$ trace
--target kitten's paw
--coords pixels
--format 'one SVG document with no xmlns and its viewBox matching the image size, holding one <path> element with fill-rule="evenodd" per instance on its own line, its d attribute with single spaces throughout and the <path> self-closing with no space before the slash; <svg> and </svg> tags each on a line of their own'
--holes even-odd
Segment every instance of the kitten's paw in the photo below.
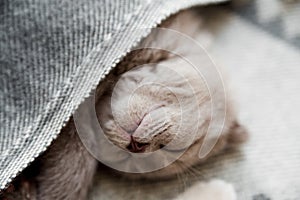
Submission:
<svg viewBox="0 0 300 200">
<path fill-rule="evenodd" d="M 237 199 L 235 191 L 233 186 L 230 184 L 221 180 L 212 180 L 208 182 L 201 182 L 196 184 L 187 190 L 182 194 L 175 199 L 176 200 L 235 200 Z"/>
</svg>

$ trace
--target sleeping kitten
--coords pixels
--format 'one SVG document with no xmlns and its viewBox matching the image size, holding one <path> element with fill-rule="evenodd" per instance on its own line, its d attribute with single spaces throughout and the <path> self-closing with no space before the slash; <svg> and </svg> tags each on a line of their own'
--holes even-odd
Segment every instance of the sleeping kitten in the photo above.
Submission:
<svg viewBox="0 0 300 200">
<path fill-rule="evenodd" d="M 232 105 L 229 100 L 223 103 L 221 97 L 218 112 L 226 112 L 226 118 L 222 133 L 213 149 L 206 157 L 199 159 L 198 153 L 211 120 L 210 105 L 211 99 L 204 79 L 199 78 L 196 71 L 188 67 L 188 63 L 172 53 L 163 50 L 141 49 L 132 52 L 124 58 L 122 62 L 110 73 L 106 79 L 99 84 L 96 93 L 97 98 L 96 109 L 99 121 L 108 139 L 115 145 L 126 151 L 137 153 L 154 152 L 167 146 L 171 141 L 176 141 L 164 150 L 169 151 L 176 151 L 180 149 L 187 148 L 183 155 L 170 165 L 164 168 L 150 173 L 140 174 L 126 174 L 131 177 L 164 178 L 179 173 L 189 167 L 206 160 L 208 156 L 214 155 L 225 148 L 246 141 L 247 134 L 237 121 Z M 63 128 L 62 132 L 45 153 L 23 172 L 3 194 L 3 199 L 41 199 L 45 200 L 58 199 L 70 200 L 75 199 L 86 199 L 87 193 L 97 167 L 97 161 L 85 148 L 77 134 L 73 119 L 71 119 L 67 126 Z M 232 187 L 219 181 L 214 181 L 207 183 L 202 183 L 176 199 L 185 199 L 190 200 L 197 199 L 232 200 L 236 199 Z M 162 23 L 161 27 L 173 29 L 195 38 L 199 37 L 200 28 L 199 17 L 191 11 L 184 11 L 170 18 Z M 151 35 L 142 41 L 140 46 L 154 42 L 179 50 L 183 53 L 185 57 L 197 62 L 199 55 L 179 40 L 174 40 L 167 35 L 156 33 L 157 41 L 153 41 Z M 196 130 L 191 146 L 187 146 L 186 142 L 191 139 L 190 130 Z M 214 87 L 212 92 L 218 94 L 223 88 Z M 118 158 L 109 158 L 115 162 L 119 162 Z M 216 117 L 223 115 L 216 113 Z M 156 84 L 147 84 L 151 82 Z"/>
</svg>

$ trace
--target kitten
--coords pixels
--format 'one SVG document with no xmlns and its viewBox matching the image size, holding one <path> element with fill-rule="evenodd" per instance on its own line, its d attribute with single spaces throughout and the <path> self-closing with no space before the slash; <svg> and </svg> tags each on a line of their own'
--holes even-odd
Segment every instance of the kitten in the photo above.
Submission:
<svg viewBox="0 0 300 200">
<path fill-rule="evenodd" d="M 164 178 L 179 173 L 189 167 L 206 160 L 208 156 L 216 154 L 225 148 L 246 141 L 247 134 L 237 121 L 234 110 L 230 101 L 223 102 L 220 96 L 219 113 L 226 111 L 226 118 L 223 131 L 212 151 L 209 155 L 199 160 L 198 154 L 209 124 L 211 115 L 209 107 L 211 99 L 204 80 L 200 78 L 194 70 L 188 67 L 188 63 L 171 53 L 163 50 L 151 49 L 140 49 L 128 54 L 97 88 L 96 95 L 97 99 L 96 108 L 99 121 L 108 139 L 114 144 L 124 150 L 136 153 L 153 152 L 168 145 L 172 141 L 176 142 L 165 150 L 175 151 L 187 147 L 186 141 L 190 139 L 190 130 L 196 130 L 195 138 L 181 157 L 170 165 L 164 168 L 150 173 L 140 174 L 127 174 L 127 176 L 138 178 L 142 177 L 149 178 Z M 5 199 L 41 199 L 45 200 L 58 199 L 86 199 L 87 193 L 97 167 L 97 161 L 85 148 L 77 134 L 73 119 L 71 119 L 67 126 L 63 128 L 62 132 L 45 153 L 23 172 L 3 194 Z M 199 18 L 191 10 L 182 12 L 170 18 L 162 23 L 161 27 L 173 29 L 195 38 L 199 36 Z M 208 199 L 206 195 L 216 200 L 222 200 L 227 195 L 231 195 L 229 199 L 235 200 L 232 188 L 224 183 L 216 182 L 202 183 L 190 191 L 197 191 L 198 199 Z M 157 42 L 161 44 L 181 51 L 186 57 L 197 62 L 198 56 L 195 52 L 179 40 L 173 40 L 167 35 L 159 32 L 155 35 L 158 41 L 152 41 L 153 38 L 151 34 L 141 42 L 140 46 Z M 192 198 L 191 192 L 187 192 L 177 199 L 187 199 Z M 218 94 L 223 88 L 215 87 L 212 91 Z M 215 197 L 216 191 L 221 191 L 220 197 Z M 196 115 L 199 108 L 201 115 Z M 117 163 L 118 159 L 110 158 Z M 229 190 L 223 190 L 222 185 Z M 158 84 L 146 84 L 150 82 Z"/>
</svg>

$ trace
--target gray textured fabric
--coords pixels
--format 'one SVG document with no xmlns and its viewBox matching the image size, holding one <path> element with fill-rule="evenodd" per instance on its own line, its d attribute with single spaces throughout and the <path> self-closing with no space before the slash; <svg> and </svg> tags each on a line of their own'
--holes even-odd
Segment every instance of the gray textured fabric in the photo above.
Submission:
<svg viewBox="0 0 300 200">
<path fill-rule="evenodd" d="M 147 31 L 135 28 L 148 27 L 154 27 L 162 20 L 171 14 L 194 5 L 220 1 L 218 0 L 192 0 L 188 1 L 174 0 L 156 0 L 151 1 L 137 0 L 92 0 L 88 1 L 80 0 L 49 1 L 43 0 L 1 0 L 0 5 L 0 119 L 0 190 L 42 152 L 46 150 L 52 140 L 56 137 L 75 109 L 117 62 L 143 37 L 147 35 Z M 114 32 L 122 32 L 115 37 Z"/>
</svg>

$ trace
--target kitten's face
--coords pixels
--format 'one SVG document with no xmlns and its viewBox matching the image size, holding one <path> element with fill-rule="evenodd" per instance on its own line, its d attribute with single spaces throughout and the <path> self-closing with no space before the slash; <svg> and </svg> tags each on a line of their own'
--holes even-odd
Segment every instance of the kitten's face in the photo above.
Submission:
<svg viewBox="0 0 300 200">
<path fill-rule="evenodd" d="M 158 49 L 174 50 L 178 54 L 172 54 L 167 51 L 159 51 L 146 49 L 129 57 L 122 62 L 120 69 L 127 69 L 143 63 L 156 62 L 156 64 L 146 64 L 123 73 L 111 92 L 108 92 L 99 99 L 97 106 L 98 119 L 103 130 L 108 139 L 115 145 L 126 151 L 132 152 L 137 154 L 161 151 L 166 152 L 176 152 L 180 151 L 184 154 L 179 155 L 177 160 L 163 169 L 149 173 L 135 175 L 139 177 L 146 177 L 151 178 L 168 176 L 182 171 L 200 161 L 198 154 L 204 138 L 206 142 L 213 144 L 219 138 L 210 155 L 214 154 L 224 148 L 227 144 L 242 141 L 247 137 L 242 136 L 243 130 L 237 124 L 235 116 L 230 103 L 224 99 L 224 88 L 218 84 L 214 71 L 215 67 L 209 59 L 203 59 L 208 56 L 202 51 L 197 50 L 193 41 L 188 41 L 181 37 L 174 39 L 170 33 L 163 31 L 158 31 L 151 37 L 146 38 L 141 47 L 151 44 L 160 44 Z M 175 19 L 165 23 L 163 27 L 170 28 L 189 35 L 193 35 L 199 24 L 199 19 L 189 12 L 184 12 Z M 123 159 L 121 155 L 109 156 L 110 161 L 118 163 Z M 205 78 L 209 80 L 209 90 L 206 82 L 199 72 L 206 74 Z M 223 128 L 221 136 L 213 134 L 218 131 L 207 131 L 209 130 L 219 130 Z M 212 111 L 211 94 L 213 94 L 213 99 L 216 103 Z M 196 70 L 190 63 L 198 65 Z M 227 118 L 223 122 L 225 111 Z M 220 123 L 212 123 L 213 120 Z M 187 26 L 186 21 L 190 21 Z"/>
<path fill-rule="evenodd" d="M 113 92 L 103 96 L 97 108 L 99 120 L 104 132 L 110 141 L 122 149 L 128 151 L 135 153 L 143 153 L 154 152 L 160 149 L 163 151 L 175 151 L 186 150 L 184 154 L 172 164 L 161 170 L 150 173 L 138 175 L 140 177 L 147 176 L 145 177 L 168 176 L 181 171 L 199 161 L 198 154 L 202 140 L 206 133 L 210 120 L 211 114 L 210 105 L 210 96 L 204 81 L 192 69 L 187 70 L 185 62 L 175 58 L 156 64 L 149 64 L 134 69 L 123 74 L 115 86 Z M 218 143 L 215 149 L 221 149 L 226 142 L 223 141 Z M 219 110 L 221 113 L 226 106 L 220 102 L 222 104 Z M 225 123 L 225 127 L 231 126 Z"/>
<path fill-rule="evenodd" d="M 166 145 L 176 137 L 182 138 L 188 135 L 179 130 L 190 128 L 190 126 L 195 126 L 197 122 L 198 104 L 195 102 L 193 107 L 191 100 L 197 101 L 195 97 L 188 97 L 188 91 L 193 92 L 188 87 L 184 80 L 180 80 L 181 77 L 177 75 L 173 72 L 165 68 L 157 69 L 157 66 L 150 65 L 147 65 L 123 74 L 114 89 L 113 93 L 106 96 L 103 100 L 101 110 L 105 111 L 100 114 L 100 122 L 104 129 L 105 133 L 112 142 L 122 148 L 137 153 L 148 152 L 152 152 Z M 177 148 L 184 148 L 179 146 L 177 139 Z M 186 106 L 189 103 L 190 107 Z M 161 73 L 159 76 L 157 73 Z"/>
</svg>

